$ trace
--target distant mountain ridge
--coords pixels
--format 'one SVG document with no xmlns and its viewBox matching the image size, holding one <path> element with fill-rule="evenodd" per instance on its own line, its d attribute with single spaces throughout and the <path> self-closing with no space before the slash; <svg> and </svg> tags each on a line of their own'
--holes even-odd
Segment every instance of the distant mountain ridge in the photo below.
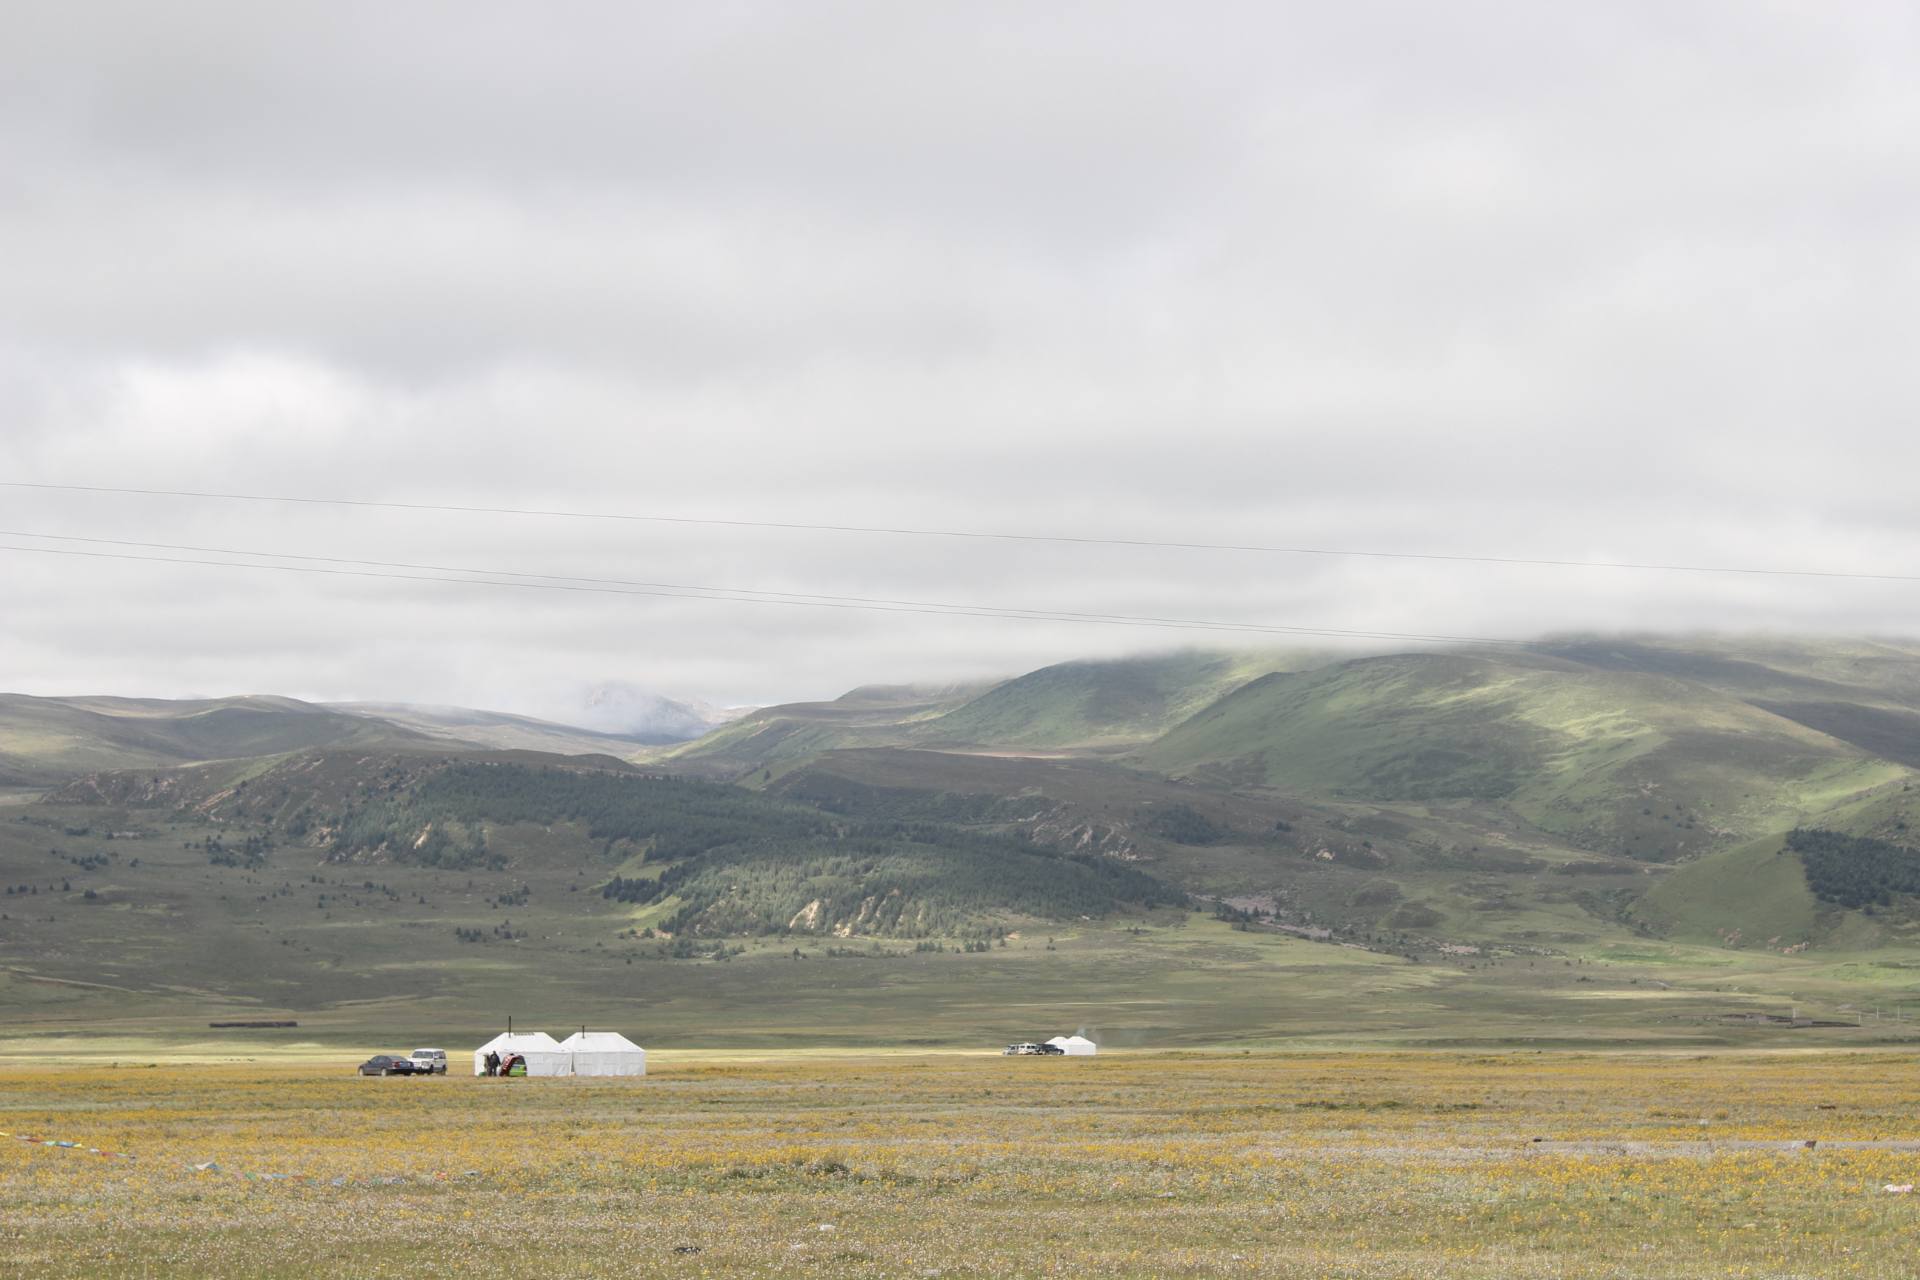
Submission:
<svg viewBox="0 0 1920 1280">
<path fill-rule="evenodd" d="M 1333 655 L 1303 651 L 1221 652 L 1184 650 L 1140 656 L 1059 663 L 1008 679 L 967 684 L 871 686 L 856 689 L 832 702 L 784 704 L 763 708 L 661 757 L 680 766 L 735 776 L 835 749 L 920 746 L 946 750 L 1006 750 L 1035 753 L 1120 750 L 1146 743 L 1240 685 L 1269 672 L 1300 669 L 1333 660 Z"/>
<path fill-rule="evenodd" d="M 608 732 L 521 715 L 468 708 L 401 703 L 326 703 L 332 709 L 381 721 L 448 742 L 504 750 L 528 750 L 570 754 L 604 753 L 625 756 L 639 746 L 661 745 L 664 741 L 680 741 L 648 735 Z"/>
<path fill-rule="evenodd" d="M 53 697 L 0 693 L 0 785 L 21 787 L 52 784 L 81 774 L 118 769 L 168 768 L 216 761 L 258 758 L 317 748 L 448 747 L 628 756 L 643 748 L 683 740 L 660 733 L 614 733 L 520 715 L 467 708 L 396 703 L 310 703 L 286 697 L 263 695 L 177 700 L 90 696 Z M 690 727 L 717 724 L 678 704 L 659 698 Z"/>
<path fill-rule="evenodd" d="M 925 744 L 1021 746 L 1043 749 L 1123 747 L 1154 738 L 1251 680 L 1275 671 L 1296 670 L 1326 661 L 1326 656 L 1306 653 L 1182 651 L 1159 655 L 1055 664 L 1004 682 L 921 727 L 915 738 Z"/>
<path fill-rule="evenodd" d="M 754 710 L 698 739 L 661 753 L 660 760 L 675 767 L 730 778 L 785 761 L 803 760 L 826 750 L 857 746 L 897 745 L 911 739 L 915 727 L 960 707 L 995 687 L 991 684 L 951 686 L 866 686 L 832 701 L 783 704 Z"/>
<path fill-rule="evenodd" d="M 427 736 L 397 724 L 283 697 L 253 696 L 181 701 L 90 696 L 60 698 L 0 693 L 0 771 L 30 784 L 102 769 L 167 767 L 213 760 L 263 756 L 316 747 L 430 742 Z"/>
<path fill-rule="evenodd" d="M 718 708 L 694 699 L 673 699 L 629 684 L 614 682 L 599 684 L 588 691 L 571 720 L 589 730 L 650 744 L 674 743 L 696 738 L 751 711 L 753 708 Z"/>
</svg>

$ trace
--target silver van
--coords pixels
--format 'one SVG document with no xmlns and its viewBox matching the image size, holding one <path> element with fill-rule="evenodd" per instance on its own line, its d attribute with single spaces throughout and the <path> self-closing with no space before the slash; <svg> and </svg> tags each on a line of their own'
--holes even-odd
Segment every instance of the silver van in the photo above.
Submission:
<svg viewBox="0 0 1920 1280">
<path fill-rule="evenodd" d="M 417 1074 L 429 1074 L 446 1075 L 448 1066 L 447 1053 L 442 1049 L 434 1048 L 417 1048 L 408 1056 Z"/>
</svg>

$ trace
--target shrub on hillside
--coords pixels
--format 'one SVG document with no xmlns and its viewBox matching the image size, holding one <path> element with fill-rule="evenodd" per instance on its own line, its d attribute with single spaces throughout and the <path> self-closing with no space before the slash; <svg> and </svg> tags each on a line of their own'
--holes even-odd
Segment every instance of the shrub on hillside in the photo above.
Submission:
<svg viewBox="0 0 1920 1280">
<path fill-rule="evenodd" d="M 1231 830 L 1217 823 L 1192 806 L 1183 802 L 1151 809 L 1143 820 L 1143 828 L 1151 834 L 1175 843 L 1192 846 L 1204 846 L 1220 843 L 1232 835 Z"/>
<path fill-rule="evenodd" d="M 1801 858 L 1810 890 L 1821 900 L 1856 909 L 1891 905 L 1896 896 L 1920 894 L 1920 852 L 1879 839 L 1852 836 L 1821 829 L 1796 829 L 1787 836 L 1787 847 Z"/>
</svg>

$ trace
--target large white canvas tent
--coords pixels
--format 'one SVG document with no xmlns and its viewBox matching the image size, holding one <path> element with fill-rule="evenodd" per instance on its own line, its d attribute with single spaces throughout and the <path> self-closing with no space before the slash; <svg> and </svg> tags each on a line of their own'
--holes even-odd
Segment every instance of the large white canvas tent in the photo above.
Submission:
<svg viewBox="0 0 1920 1280">
<path fill-rule="evenodd" d="M 571 1074 L 571 1056 L 545 1032 L 499 1034 L 473 1052 L 474 1075 L 484 1075 L 484 1060 L 490 1051 L 498 1054 L 503 1061 L 512 1054 L 519 1054 L 526 1059 L 528 1076 L 555 1076 Z"/>
<path fill-rule="evenodd" d="M 1061 1049 L 1068 1056 L 1094 1056 L 1097 1049 L 1096 1043 L 1080 1035 L 1051 1038 L 1047 1043 Z"/>
<path fill-rule="evenodd" d="M 644 1050 L 619 1033 L 595 1031 L 591 1032 L 583 1030 L 569 1036 L 559 1047 L 571 1055 L 572 1073 L 581 1076 L 643 1076 L 646 1072 Z"/>
</svg>

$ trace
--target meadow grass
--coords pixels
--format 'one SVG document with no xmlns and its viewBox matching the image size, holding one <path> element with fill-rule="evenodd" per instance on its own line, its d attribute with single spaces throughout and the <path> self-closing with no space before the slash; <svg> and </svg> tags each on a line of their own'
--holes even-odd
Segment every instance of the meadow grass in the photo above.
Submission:
<svg viewBox="0 0 1920 1280">
<path fill-rule="evenodd" d="M 0 1139 L 0 1250 L 16 1273 L 50 1276 L 562 1275 L 1616 1277 L 1911 1276 L 1920 1196 L 1882 1190 L 1920 1180 L 1920 1077 L 1906 1054 L 1821 1052 L 1685 1055 L 1191 1053 L 1041 1060 L 982 1056 L 792 1057 L 729 1061 L 656 1054 L 646 1080 L 359 1079 L 350 1065 L 11 1067 L 0 1079 L 0 1129 L 126 1151 L 132 1162 Z"/>
</svg>

